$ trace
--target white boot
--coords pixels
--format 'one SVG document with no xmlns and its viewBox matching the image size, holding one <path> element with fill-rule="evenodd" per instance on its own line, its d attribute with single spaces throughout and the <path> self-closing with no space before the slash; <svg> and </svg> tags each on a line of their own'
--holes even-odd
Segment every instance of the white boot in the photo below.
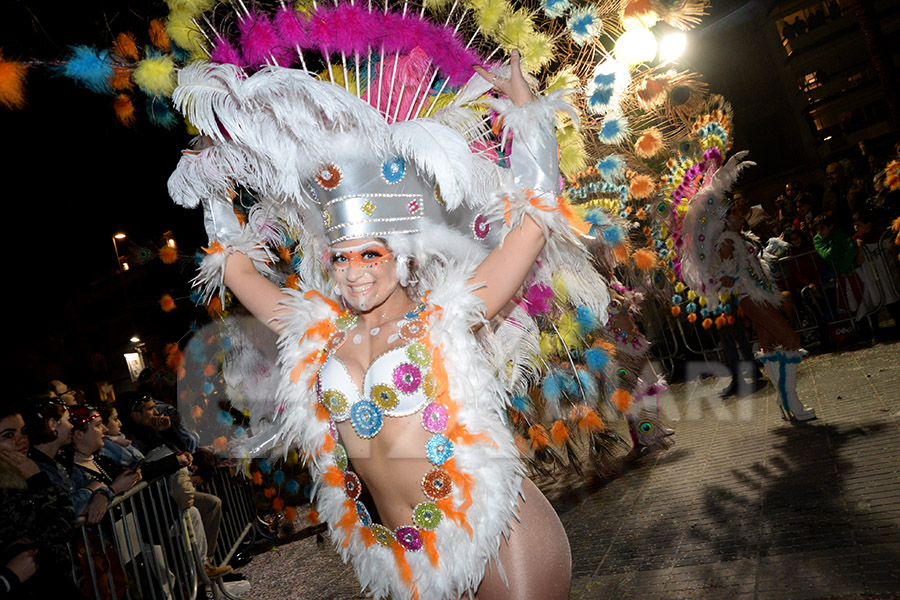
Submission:
<svg viewBox="0 0 900 600">
<path fill-rule="evenodd" d="M 796 376 L 799 364 L 808 353 L 803 349 L 796 351 L 788 351 L 778 350 L 768 353 L 756 355 L 762 364 L 767 374 L 775 387 L 783 417 L 786 421 L 794 418 L 800 421 L 816 419 L 815 411 L 801 403 L 796 392 Z"/>
</svg>

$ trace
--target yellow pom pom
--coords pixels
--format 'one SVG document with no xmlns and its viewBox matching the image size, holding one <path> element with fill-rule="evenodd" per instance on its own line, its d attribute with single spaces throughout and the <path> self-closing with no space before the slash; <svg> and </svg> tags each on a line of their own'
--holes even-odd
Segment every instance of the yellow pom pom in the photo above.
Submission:
<svg viewBox="0 0 900 600">
<path fill-rule="evenodd" d="M 480 0 L 477 2 L 472 2 L 476 12 L 476 21 L 478 25 L 486 35 L 493 37 L 499 33 L 501 21 L 506 15 L 512 12 L 510 5 L 506 0 Z"/>
<path fill-rule="evenodd" d="M 567 289 L 565 273 L 563 271 L 559 271 L 554 274 L 552 280 L 552 286 L 554 290 L 554 297 L 562 304 L 568 302 L 569 298 L 569 294 Z"/>
<path fill-rule="evenodd" d="M 526 44 L 534 34 L 534 28 L 531 14 L 525 10 L 518 10 L 510 13 L 501 21 L 499 28 L 499 34 L 502 46 L 507 49 L 520 48 L 524 48 Z"/>
<path fill-rule="evenodd" d="M 560 317 L 557 328 L 564 344 L 571 350 L 583 347 L 584 342 L 581 336 L 581 329 L 577 320 L 573 314 L 567 311 Z"/>
<path fill-rule="evenodd" d="M 697 299 L 697 293 L 692 290 L 688 290 L 687 294 L 687 298 L 691 301 L 693 301 Z"/>
<path fill-rule="evenodd" d="M 331 67 L 331 77 L 336 85 L 350 90 L 355 94 L 356 85 L 356 81 L 353 73 L 344 70 L 340 64 L 333 64 Z M 326 81 L 330 81 L 327 69 L 319 74 L 319 79 Z"/>
<path fill-rule="evenodd" d="M 171 54 L 143 59 L 139 63 L 132 76 L 133 81 L 148 95 L 159 97 L 170 97 L 176 86 L 176 81 L 174 59 Z"/>
<path fill-rule="evenodd" d="M 166 3 L 171 11 L 178 11 L 193 15 L 197 15 L 211 8 L 216 4 L 216 0 L 166 0 Z"/>
<path fill-rule="evenodd" d="M 542 332 L 540 338 L 540 351 L 541 355 L 545 360 L 550 358 L 556 354 L 556 345 L 557 339 L 555 335 L 552 335 L 546 332 Z"/>
<path fill-rule="evenodd" d="M 208 57 L 208 52 L 205 45 L 206 41 L 202 33 L 193 21 L 193 19 L 198 13 L 194 13 L 183 10 L 175 10 L 170 13 L 166 27 L 166 32 L 171 40 L 175 42 L 178 46 L 186 50 L 190 53 L 192 59 L 195 60 Z"/>
<path fill-rule="evenodd" d="M 546 90 L 546 93 L 561 89 L 576 89 L 580 84 L 578 77 L 573 72 L 571 67 L 566 67 L 550 77 Z"/>
<path fill-rule="evenodd" d="M 674 246 L 674 241 L 672 238 L 668 238 L 665 243 L 666 247 L 671 250 Z"/>
<path fill-rule="evenodd" d="M 679 282 L 675 284 L 674 289 L 676 293 L 682 293 L 686 287 L 684 283 L 679 281 Z"/>
<path fill-rule="evenodd" d="M 584 169 L 587 164 L 587 153 L 585 149 L 585 143 L 579 132 L 572 127 L 567 127 L 562 130 L 557 130 L 557 137 L 560 148 L 560 168 L 564 176 L 571 176 Z"/>
<path fill-rule="evenodd" d="M 701 295 L 698 302 L 701 307 L 705 307 L 707 305 L 707 301 L 706 297 L 702 296 Z"/>
<path fill-rule="evenodd" d="M 523 46 L 521 49 L 521 65 L 524 70 L 531 73 L 535 73 L 551 62 L 555 53 L 555 42 L 548 36 L 541 33 L 534 33 L 523 38 Z"/>
</svg>

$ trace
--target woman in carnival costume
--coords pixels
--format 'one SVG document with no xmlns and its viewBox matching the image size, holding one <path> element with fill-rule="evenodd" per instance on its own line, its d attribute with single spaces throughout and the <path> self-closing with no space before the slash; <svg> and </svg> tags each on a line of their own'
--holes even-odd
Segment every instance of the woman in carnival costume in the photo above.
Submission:
<svg viewBox="0 0 900 600">
<path fill-rule="evenodd" d="M 743 217 L 728 194 L 743 168 L 756 164 L 745 160 L 745 151 L 734 154 L 725 165 L 717 169 L 689 203 L 682 227 L 683 248 L 681 258 L 681 273 L 684 281 L 699 293 L 705 295 L 708 309 L 715 310 L 722 295 L 733 295 L 738 299 L 741 310 L 755 325 L 758 333 L 761 350 L 757 357 L 775 386 L 784 418 L 805 421 L 816 418 L 815 411 L 802 403 L 795 392 L 798 366 L 807 353 L 801 346 L 801 341 L 779 310 L 782 297 L 759 258 L 759 240 L 741 231 Z"/>
<path fill-rule="evenodd" d="M 317 508 L 343 558 L 352 562 L 362 586 L 376 598 L 568 598 L 571 558 L 565 532 L 552 507 L 525 475 L 505 415 L 511 394 L 523 393 L 536 375 L 538 327 L 521 306 L 511 301 L 525 282 L 564 282 L 569 297 L 590 309 L 605 323 L 608 297 L 603 280 L 593 272 L 580 236 L 588 230 L 560 194 L 555 123 L 556 111 L 572 111 L 557 93 L 536 100 L 520 71 L 515 50 L 508 70 L 478 70 L 448 105 L 423 118 L 422 82 L 410 76 L 423 51 L 418 46 L 397 51 L 373 65 L 356 63 L 358 73 L 367 72 L 368 91 L 324 81 L 305 71 L 269 66 L 248 77 L 238 65 L 197 62 L 181 70 L 173 100 L 202 135 L 194 150 L 186 151 L 168 185 L 174 200 L 187 207 L 202 202 L 210 244 L 198 278 L 208 298 L 221 293 L 223 281 L 252 313 L 280 334 L 276 411 L 254 419 L 254 434 L 239 445 L 247 455 L 297 446 L 308 458 L 315 483 Z M 484 157 L 461 131 L 480 131 L 486 95 L 493 88 L 510 98 L 489 101 L 513 140 L 508 169 Z M 280 288 L 266 244 L 289 237 L 296 239 L 299 274 Z M 232 203 L 238 189 L 250 191 L 257 201 L 241 224 Z M 254 375 L 225 365 L 237 380 Z M 482 62 L 465 51 L 455 61 Z"/>
</svg>

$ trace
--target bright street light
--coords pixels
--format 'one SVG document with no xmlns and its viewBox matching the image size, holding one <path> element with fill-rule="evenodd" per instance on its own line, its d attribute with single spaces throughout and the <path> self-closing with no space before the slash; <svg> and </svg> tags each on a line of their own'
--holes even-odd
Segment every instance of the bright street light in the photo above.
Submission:
<svg viewBox="0 0 900 600">
<path fill-rule="evenodd" d="M 644 62 L 648 62 L 652 60 L 656 57 L 657 49 L 657 42 L 652 32 L 645 28 L 641 27 L 633 27 L 625 31 L 617 40 L 614 47 L 614 55 L 617 60 L 629 66 Z"/>
<path fill-rule="evenodd" d="M 673 61 L 680 57 L 684 51 L 686 46 L 686 35 L 681 32 L 670 33 L 663 37 L 660 43 L 660 57 L 662 61 Z"/>
</svg>

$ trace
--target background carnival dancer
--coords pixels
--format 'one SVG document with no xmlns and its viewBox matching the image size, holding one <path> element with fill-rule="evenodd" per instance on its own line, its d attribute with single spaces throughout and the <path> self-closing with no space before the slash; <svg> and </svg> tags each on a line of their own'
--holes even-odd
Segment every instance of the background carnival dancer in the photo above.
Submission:
<svg viewBox="0 0 900 600">
<path fill-rule="evenodd" d="M 605 320 L 606 290 L 601 277 L 590 275 L 589 256 L 578 237 L 586 228 L 560 195 L 554 114 L 569 107 L 552 96 L 535 100 L 519 68 L 518 54 L 513 51 L 508 78 L 477 67 L 478 73 L 459 94 L 477 99 L 493 87 L 510 97 L 491 101 L 513 139 L 508 169 L 470 151 L 466 139 L 453 129 L 426 118 L 386 125 L 375 106 L 300 71 L 268 67 L 247 78 L 226 65 L 207 65 L 183 71 L 174 97 L 211 145 L 186 153 L 169 183 L 173 198 L 203 200 L 212 260 L 205 261 L 199 279 L 209 296 L 217 293 L 222 280 L 251 312 L 279 333 L 281 375 L 277 383 L 278 409 L 256 422 L 255 435 L 242 442 L 246 452 L 297 445 L 311 463 L 319 511 L 342 555 L 353 563 L 362 585 L 376 598 L 455 598 L 476 592 L 479 598 L 566 598 L 572 564 L 566 535 L 551 506 L 524 474 L 504 413 L 512 389 L 525 387 L 535 368 L 528 351 L 537 346 L 537 327 L 523 309 L 510 302 L 525 282 L 565 278 L 568 294 Z M 294 231 L 304 256 L 297 290 L 281 288 L 265 276 L 275 277 L 264 250 L 265 239 Z M 230 200 L 237 185 L 251 189 L 260 200 L 241 226 Z M 311 117 L 318 129 L 310 131 L 290 119 Z M 233 368 L 231 380 L 248 380 Z"/>
<path fill-rule="evenodd" d="M 681 259 L 681 272 L 685 280 L 692 288 L 705 295 L 708 310 L 716 309 L 722 297 L 733 295 L 738 298 L 740 308 L 757 328 L 761 350 L 757 356 L 776 388 L 785 419 L 795 418 L 802 421 L 815 419 L 815 411 L 802 404 L 796 394 L 796 375 L 799 364 L 807 352 L 801 348 L 801 341 L 779 310 L 781 295 L 759 258 L 759 241 L 749 234 L 741 232 L 743 217 L 728 195 L 742 169 L 755 164 L 744 160 L 748 152 L 738 152 L 725 165 L 718 168 L 690 201 L 682 226 L 683 253 Z"/>
</svg>

